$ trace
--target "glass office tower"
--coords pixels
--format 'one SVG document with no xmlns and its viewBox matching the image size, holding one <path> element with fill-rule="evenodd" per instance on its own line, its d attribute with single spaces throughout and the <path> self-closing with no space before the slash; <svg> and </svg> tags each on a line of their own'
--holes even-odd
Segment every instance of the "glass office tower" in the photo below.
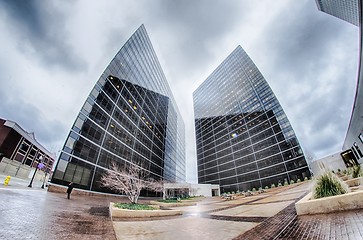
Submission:
<svg viewBox="0 0 363 240">
<path fill-rule="evenodd" d="M 266 81 L 255 65 L 242 48 L 238 46 L 197 89 L 193 94 L 197 148 L 198 183 L 220 184 L 221 192 L 238 191 L 244 191 L 267 186 L 282 184 L 298 179 L 302 180 L 306 177 L 310 177 L 310 172 L 302 150 L 291 126 L 284 112 L 274 94 Z"/>
<path fill-rule="evenodd" d="M 173 182 L 185 182 L 185 132 L 184 124 L 168 84 L 152 46 L 143 24 L 124 45 L 104 71 L 92 90 L 78 115 L 66 140 L 51 182 L 65 185 L 72 181 L 79 188 L 95 191 L 108 191 L 101 187 L 99 181 L 101 176 L 109 167 L 112 161 L 126 168 L 131 164 L 136 164 L 141 166 L 149 172 L 151 178 L 167 180 Z"/>
<path fill-rule="evenodd" d="M 357 26 L 359 26 L 359 0 L 316 0 L 316 3 L 319 10 L 328 14 L 336 17 L 348 22 Z"/>
</svg>

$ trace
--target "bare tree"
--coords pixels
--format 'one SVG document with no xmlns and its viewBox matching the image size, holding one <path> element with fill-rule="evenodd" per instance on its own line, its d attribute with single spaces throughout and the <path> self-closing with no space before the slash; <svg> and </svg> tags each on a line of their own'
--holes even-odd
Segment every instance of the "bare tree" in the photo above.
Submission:
<svg viewBox="0 0 363 240">
<path fill-rule="evenodd" d="M 137 203 L 141 190 L 149 187 L 148 181 L 145 180 L 149 173 L 143 168 L 135 164 L 131 164 L 128 168 L 122 167 L 112 162 L 109 169 L 102 175 L 101 180 L 101 185 L 121 194 L 126 194 L 131 203 Z"/>
<path fill-rule="evenodd" d="M 167 190 L 165 184 L 167 182 L 161 179 L 159 180 L 152 179 L 148 179 L 148 184 L 147 188 L 152 191 L 159 192 L 161 192 L 163 197 L 163 200 L 165 200 L 167 196 Z"/>
</svg>

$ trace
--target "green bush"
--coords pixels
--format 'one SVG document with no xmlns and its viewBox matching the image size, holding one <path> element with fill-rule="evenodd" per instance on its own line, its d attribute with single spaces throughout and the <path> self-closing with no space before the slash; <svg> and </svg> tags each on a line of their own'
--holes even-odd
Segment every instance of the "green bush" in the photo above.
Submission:
<svg viewBox="0 0 363 240">
<path fill-rule="evenodd" d="M 255 192 L 256 190 L 256 188 L 253 188 L 252 191 Z"/>
<path fill-rule="evenodd" d="M 275 184 L 273 184 L 275 183 L 271 184 L 271 188 L 275 188 Z"/>
<path fill-rule="evenodd" d="M 278 183 L 278 187 L 281 187 L 283 185 L 280 183 Z"/>
<path fill-rule="evenodd" d="M 339 179 L 336 175 L 329 172 L 327 172 L 318 177 L 313 190 L 313 197 L 316 199 L 326 197 L 339 195 L 348 192 L 348 186 Z"/>
<path fill-rule="evenodd" d="M 153 207 L 148 205 L 142 204 L 123 203 L 114 203 L 114 207 L 121 208 L 121 209 L 136 210 L 155 210 L 157 209 Z"/>
<path fill-rule="evenodd" d="M 361 167 L 360 165 L 356 165 L 358 166 L 354 166 L 352 170 L 352 177 L 355 178 L 362 176 Z"/>
<path fill-rule="evenodd" d="M 298 178 L 297 181 L 297 183 L 301 182 L 300 178 Z"/>
<path fill-rule="evenodd" d="M 269 189 L 269 187 L 267 186 L 265 186 L 265 189 Z"/>
<path fill-rule="evenodd" d="M 295 182 L 296 181 L 292 180 L 291 179 L 290 184 L 294 184 Z"/>
<path fill-rule="evenodd" d="M 308 179 L 308 177 L 306 177 L 305 176 L 304 181 L 307 181 Z"/>
<path fill-rule="evenodd" d="M 232 190 L 232 194 L 235 194 L 234 190 L 233 192 Z"/>
</svg>

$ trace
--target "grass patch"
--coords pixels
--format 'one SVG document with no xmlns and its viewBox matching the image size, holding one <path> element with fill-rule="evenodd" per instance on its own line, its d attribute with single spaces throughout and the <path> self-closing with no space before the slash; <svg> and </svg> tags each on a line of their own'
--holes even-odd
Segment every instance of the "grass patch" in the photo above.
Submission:
<svg viewBox="0 0 363 240">
<path fill-rule="evenodd" d="M 114 207 L 121 208 L 121 209 L 136 210 L 155 210 L 157 209 L 153 207 L 148 205 L 142 204 L 123 203 L 114 203 Z"/>
</svg>

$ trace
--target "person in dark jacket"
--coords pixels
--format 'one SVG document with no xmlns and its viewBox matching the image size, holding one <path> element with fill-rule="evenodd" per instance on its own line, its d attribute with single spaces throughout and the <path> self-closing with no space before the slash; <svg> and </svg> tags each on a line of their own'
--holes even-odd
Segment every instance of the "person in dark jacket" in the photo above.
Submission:
<svg viewBox="0 0 363 240">
<path fill-rule="evenodd" d="M 70 196 L 73 189 L 73 182 L 70 182 L 68 186 L 67 193 L 67 198 L 70 199 Z"/>
</svg>

